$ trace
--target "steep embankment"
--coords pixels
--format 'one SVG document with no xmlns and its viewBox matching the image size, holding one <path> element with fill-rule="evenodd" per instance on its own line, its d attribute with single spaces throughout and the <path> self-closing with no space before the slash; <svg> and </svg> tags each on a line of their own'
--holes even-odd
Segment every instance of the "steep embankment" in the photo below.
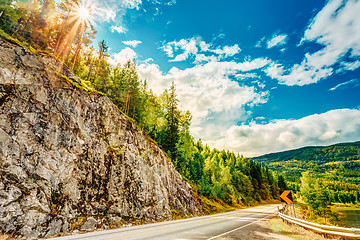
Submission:
<svg viewBox="0 0 360 240">
<path fill-rule="evenodd" d="M 35 56 L 18 46 L 0 39 L 0 231 L 32 238 L 50 236 L 77 228 L 83 229 L 106 228 L 131 220 L 146 222 L 172 218 L 172 212 L 180 213 L 184 215 L 197 215 L 201 208 L 194 198 L 191 187 L 184 181 L 166 156 L 133 122 L 126 118 L 106 96 L 87 92 L 79 89 L 83 87 L 81 81 L 58 61 L 48 56 L 42 55 Z"/>
</svg>

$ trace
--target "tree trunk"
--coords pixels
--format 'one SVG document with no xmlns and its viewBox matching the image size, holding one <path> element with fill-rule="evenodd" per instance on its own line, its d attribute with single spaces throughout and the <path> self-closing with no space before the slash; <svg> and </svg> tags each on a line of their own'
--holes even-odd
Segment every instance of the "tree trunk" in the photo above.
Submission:
<svg viewBox="0 0 360 240">
<path fill-rule="evenodd" d="M 77 57 L 80 51 L 81 45 L 81 43 L 79 43 L 75 51 L 74 58 L 73 56 L 73 61 L 72 65 L 71 70 L 73 70 L 76 62 Z"/>
<path fill-rule="evenodd" d="M 94 64 L 94 63 L 91 62 L 90 68 L 89 71 L 87 78 L 87 82 L 88 80 L 89 82 L 90 78 Z"/>
<path fill-rule="evenodd" d="M 128 115 L 130 104 L 130 94 L 127 94 L 126 104 L 125 109 L 125 114 Z"/>
</svg>

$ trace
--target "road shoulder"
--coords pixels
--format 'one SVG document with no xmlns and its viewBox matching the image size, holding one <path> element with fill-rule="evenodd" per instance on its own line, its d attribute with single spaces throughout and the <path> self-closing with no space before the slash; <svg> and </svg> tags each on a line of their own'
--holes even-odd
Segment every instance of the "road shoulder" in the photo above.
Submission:
<svg viewBox="0 0 360 240">
<path fill-rule="evenodd" d="M 301 227 L 294 225 L 290 225 L 283 221 L 277 217 L 267 220 L 263 220 L 248 226 L 244 229 L 240 229 L 216 239 L 221 240 L 295 240 L 315 240 L 313 239 L 322 240 L 334 240 L 340 238 L 332 237 L 326 237 L 307 230 Z"/>
</svg>

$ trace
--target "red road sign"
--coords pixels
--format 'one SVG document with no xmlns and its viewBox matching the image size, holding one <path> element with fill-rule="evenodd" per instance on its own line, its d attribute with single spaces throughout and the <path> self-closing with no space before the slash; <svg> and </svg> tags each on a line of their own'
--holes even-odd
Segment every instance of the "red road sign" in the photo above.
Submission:
<svg viewBox="0 0 360 240">
<path fill-rule="evenodd" d="M 291 192 L 290 190 L 286 190 L 282 192 L 280 196 L 280 198 L 286 202 L 288 204 L 289 204 L 293 203 L 292 198 Z"/>
</svg>

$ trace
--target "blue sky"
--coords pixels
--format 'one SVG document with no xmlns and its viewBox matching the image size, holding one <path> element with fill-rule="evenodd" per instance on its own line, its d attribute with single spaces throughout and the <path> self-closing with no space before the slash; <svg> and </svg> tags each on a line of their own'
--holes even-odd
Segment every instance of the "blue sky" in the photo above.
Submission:
<svg viewBox="0 0 360 240">
<path fill-rule="evenodd" d="M 135 59 L 138 64 L 139 74 L 155 92 L 159 93 L 168 88 L 173 80 L 176 84 L 182 110 L 190 110 L 193 116 L 192 134 L 213 147 L 229 149 L 249 156 L 312 145 L 325 145 L 341 142 L 360 140 L 360 16 L 360 1 L 351 0 L 347 1 L 336 0 L 326 1 L 316 0 L 291 1 L 285 0 L 274 1 L 262 0 L 247 1 L 229 0 L 225 1 L 153 0 L 92 1 L 91 5 L 93 9 L 95 26 L 97 33 L 94 43 L 105 39 L 110 48 L 110 61 L 114 64 L 122 64 L 128 59 Z"/>
</svg>

